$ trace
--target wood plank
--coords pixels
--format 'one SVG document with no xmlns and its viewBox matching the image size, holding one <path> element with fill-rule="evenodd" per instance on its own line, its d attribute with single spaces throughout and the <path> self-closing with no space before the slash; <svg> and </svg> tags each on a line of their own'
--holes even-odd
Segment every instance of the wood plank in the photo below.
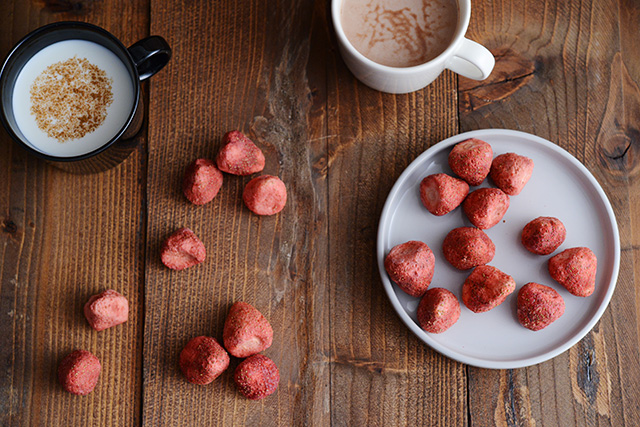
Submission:
<svg viewBox="0 0 640 427">
<path fill-rule="evenodd" d="M 473 368 L 469 372 L 469 411 L 472 425 L 635 425 L 639 423 L 638 398 L 638 292 L 635 288 L 637 266 L 634 260 L 634 224 L 628 214 L 637 201 L 629 186 L 636 176 L 633 128 L 637 120 L 637 90 L 637 74 L 633 80 L 625 77 L 624 63 L 629 59 L 637 73 L 638 64 L 628 48 L 622 59 L 620 35 L 616 30 L 624 19 L 627 32 L 635 32 L 638 22 L 637 6 L 627 2 L 593 0 L 581 2 L 516 3 L 503 1 L 475 3 L 468 36 L 483 43 L 499 56 L 497 70 L 502 71 L 481 84 L 460 79 L 460 121 L 462 130 L 485 128 L 512 128 L 532 133 L 556 142 L 583 162 L 603 186 L 615 210 L 620 230 L 622 249 L 621 273 L 611 304 L 592 332 L 570 350 L 550 361 L 527 369 L 508 371 L 485 371 Z M 633 150 L 624 152 L 632 144 Z"/>
<path fill-rule="evenodd" d="M 466 424 L 466 390 L 465 367 L 437 353 L 416 338 L 402 323 L 389 302 L 382 286 L 375 257 L 377 228 L 381 210 L 392 185 L 407 165 L 431 145 L 457 132 L 456 79 L 453 73 L 446 72 L 427 88 L 408 95 L 393 95 L 377 92 L 357 82 L 336 53 L 329 61 L 328 92 L 328 135 L 332 135 L 329 148 L 329 254 L 331 294 L 331 335 L 332 347 L 331 392 L 332 424 L 385 426 L 398 425 L 461 426 Z"/>
<path fill-rule="evenodd" d="M 640 58 L 637 54 L 640 43 L 640 35 L 637 30 L 640 20 L 640 3 L 632 1 L 619 1 L 620 54 L 615 56 L 611 68 L 610 95 L 602 122 L 602 127 L 597 139 L 597 149 L 600 158 L 607 160 L 601 164 L 601 175 L 614 190 L 613 195 L 621 200 L 614 205 L 619 224 L 625 225 L 620 231 L 625 237 L 623 241 L 624 261 L 621 267 L 622 279 L 618 281 L 619 289 L 612 305 L 611 333 L 615 333 L 622 346 L 610 347 L 607 353 L 614 360 L 619 359 L 618 376 L 620 384 L 620 398 L 623 403 L 623 424 L 628 425 L 640 424 L 640 344 L 640 288 L 636 285 L 640 275 L 640 248 L 637 243 L 640 239 L 640 195 L 637 190 L 640 167 L 640 137 L 638 119 L 640 115 Z M 635 324 L 625 319 L 635 319 Z"/>
<path fill-rule="evenodd" d="M 0 425 L 135 425 L 139 423 L 141 410 L 141 386 L 144 236 L 145 220 L 143 205 L 146 151 L 142 148 L 116 169 L 98 175 L 78 176 L 67 174 L 29 156 L 12 143 L 4 130 L 0 134 L 0 313 L 4 332 L 0 336 L 0 357 L 3 374 L 0 378 Z M 148 3 L 123 1 L 103 2 L 82 1 L 64 2 L 51 1 L 35 2 L 11 1 L 3 3 L 3 12 L 0 16 L 0 49 L 3 56 L 26 33 L 46 23 L 62 20 L 81 20 L 101 25 L 129 44 L 148 34 Z M 57 382 L 57 364 L 65 355 L 76 348 L 87 349 L 99 357 L 103 368 L 97 388 L 87 397 L 74 396 L 64 391 Z M 129 323 L 99 333 L 89 328 L 81 310 L 89 296 L 107 288 L 113 288 L 127 296 L 132 308 Z"/>
<path fill-rule="evenodd" d="M 151 32 L 162 34 L 174 47 L 173 63 L 153 81 L 150 96 L 149 173 L 148 190 L 149 210 L 145 344 L 145 369 L 143 425 L 221 424 L 226 425 L 327 425 L 328 412 L 328 364 L 326 194 L 322 163 L 326 144 L 322 110 L 323 76 L 307 69 L 311 47 L 319 42 L 311 34 L 317 9 L 311 1 L 286 1 L 274 3 L 260 1 L 224 2 L 194 1 L 187 7 L 174 2 L 152 5 Z M 188 384 L 177 366 L 180 351 L 189 339 L 205 334 L 221 340 L 223 323 L 231 303 L 241 300 L 254 305 L 270 320 L 275 332 L 273 345 L 263 353 L 275 361 L 282 377 L 276 394 L 256 403 L 240 397 L 231 378 L 239 360 L 233 359 L 230 368 L 210 386 Z M 185 166 L 197 157 L 215 158 L 223 133 L 236 128 L 247 133 L 266 154 L 265 174 L 280 176 L 288 188 L 288 202 L 283 212 L 268 218 L 250 214 L 241 201 L 242 190 L 251 177 L 225 175 L 222 189 L 213 202 L 204 206 L 191 206 L 180 192 L 180 183 Z M 208 248 L 206 263 L 181 272 L 170 271 L 160 264 L 158 248 L 165 236 L 181 226 L 191 227 Z"/>
</svg>

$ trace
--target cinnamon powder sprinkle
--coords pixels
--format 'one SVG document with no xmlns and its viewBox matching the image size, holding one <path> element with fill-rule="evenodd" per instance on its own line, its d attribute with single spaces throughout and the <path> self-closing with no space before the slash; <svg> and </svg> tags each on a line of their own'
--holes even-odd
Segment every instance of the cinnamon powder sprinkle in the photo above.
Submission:
<svg viewBox="0 0 640 427">
<path fill-rule="evenodd" d="M 96 130 L 104 121 L 107 115 L 107 107 L 113 102 L 112 81 L 103 70 L 91 63 L 85 58 L 79 58 L 75 56 L 64 61 L 55 63 L 46 68 L 34 81 L 30 89 L 31 101 L 31 112 L 35 117 L 38 127 L 50 137 L 62 142 L 80 138 Z"/>
</svg>

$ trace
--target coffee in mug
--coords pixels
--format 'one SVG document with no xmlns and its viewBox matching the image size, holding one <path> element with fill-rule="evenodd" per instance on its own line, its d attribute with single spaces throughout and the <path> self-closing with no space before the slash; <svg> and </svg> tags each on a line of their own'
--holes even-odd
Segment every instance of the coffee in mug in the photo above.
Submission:
<svg viewBox="0 0 640 427">
<path fill-rule="evenodd" d="M 471 14 L 471 0 L 331 0 L 331 15 L 339 50 L 346 65 L 355 77 L 371 88 L 384 92 L 398 94 L 420 90 L 435 80 L 446 68 L 466 77 L 479 80 L 487 79 L 495 64 L 494 56 L 485 47 L 465 37 Z"/>
<path fill-rule="evenodd" d="M 58 157 L 71 157 L 83 155 L 99 148 L 116 135 L 124 126 L 133 108 L 135 89 L 125 65 L 112 51 L 92 41 L 74 39 L 57 42 L 45 47 L 28 60 L 16 78 L 13 91 L 12 104 L 16 124 L 29 145 L 39 152 Z"/>
<path fill-rule="evenodd" d="M 392 67 L 412 67 L 428 62 L 440 55 L 451 44 L 457 27 L 458 17 L 458 5 L 456 0 L 343 0 L 341 14 L 341 21 L 346 37 L 356 50 L 369 59 L 379 64 Z"/>
</svg>

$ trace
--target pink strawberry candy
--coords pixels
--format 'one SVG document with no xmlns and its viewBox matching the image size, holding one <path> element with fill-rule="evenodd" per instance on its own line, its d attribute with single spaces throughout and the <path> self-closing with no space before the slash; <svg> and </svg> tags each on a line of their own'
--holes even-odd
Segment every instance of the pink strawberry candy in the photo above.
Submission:
<svg viewBox="0 0 640 427">
<path fill-rule="evenodd" d="M 491 178 L 496 185 L 500 189 L 510 196 L 518 195 L 522 190 L 531 177 L 534 166 L 533 160 L 524 156 L 513 153 L 508 153 L 497 156 L 492 162 L 490 174 Z"/>
<path fill-rule="evenodd" d="M 97 357 L 88 351 L 82 350 L 75 350 L 64 358 L 58 366 L 58 380 L 65 390 L 73 394 L 80 395 L 86 395 L 92 392 L 97 384 L 101 370 L 101 365 Z"/>
<path fill-rule="evenodd" d="M 464 181 L 442 173 L 427 176 L 422 181 L 420 185 L 420 195 L 423 205 L 434 215 L 441 216 L 448 213 L 460 205 L 467 195 L 470 186 Z"/>
<path fill-rule="evenodd" d="M 514 279 L 509 275 L 492 266 L 482 265 L 475 268 L 465 281 L 462 290 L 462 301 L 472 312 L 479 313 L 489 311 L 504 302 L 507 297 L 515 290 L 516 284 Z"/>
<path fill-rule="evenodd" d="M 517 316 L 520 323 L 525 327 L 533 331 L 537 331 L 543 329 L 562 316 L 565 310 L 565 304 L 563 299 L 557 291 L 547 286 L 532 282 L 523 286 L 518 293 L 517 300 Z"/>
<path fill-rule="evenodd" d="M 273 215 L 281 211 L 285 206 L 287 198 L 286 185 L 277 177 L 269 175 L 264 175 L 252 179 L 245 187 L 243 194 L 243 200 L 248 209 L 258 215 Z"/>
<path fill-rule="evenodd" d="M 198 238 L 193 231 L 187 228 L 181 228 L 172 233 L 165 241 L 161 250 L 161 260 L 166 267 L 176 270 L 181 270 L 198 264 L 204 261 L 206 257 L 206 250 L 204 245 Z"/>
<path fill-rule="evenodd" d="M 567 289 L 571 294 L 581 297 L 586 297 L 592 295 L 595 289 L 597 266 L 597 259 L 595 255 L 589 248 L 583 247 L 576 247 L 565 250 L 549 259 L 548 267 L 551 277 Z"/>
<path fill-rule="evenodd" d="M 463 270 L 486 264 L 492 260 L 495 254 L 495 246 L 487 234 L 475 227 L 459 227 L 450 231 L 444 239 L 442 248 L 445 259 L 453 266 L 458 269 Z"/>
<path fill-rule="evenodd" d="M 430 333 L 441 333 L 445 331 L 455 324 L 459 318 L 461 312 L 459 302 L 453 293 L 443 288 L 432 288 L 425 293 L 420 302 L 417 311 L 417 318 L 421 328 Z"/>
<path fill-rule="evenodd" d="M 223 179 L 223 175 L 211 160 L 205 159 L 197 159 L 189 165 L 185 172 L 182 185 L 183 193 L 188 200 L 197 205 L 205 204 L 211 201 L 218 193 L 222 185 Z"/>
<path fill-rule="evenodd" d="M 472 224 L 481 229 L 487 229 L 492 227 L 498 223 L 504 216 L 509 206 L 510 202 L 509 198 L 502 190 L 495 188 L 480 188 L 470 193 L 464 201 L 462 205 L 465 213 Z"/>
<path fill-rule="evenodd" d="M 386 256 L 384 262 L 384 266 L 391 280 L 395 282 L 403 291 L 412 296 L 416 297 L 420 297 L 425 293 L 433 278 L 435 265 L 435 258 L 433 252 L 426 243 L 419 241 L 410 241 L 394 246 Z"/>
<path fill-rule="evenodd" d="M 229 131 L 223 137 L 223 141 L 224 145 L 217 156 L 216 161 L 219 169 L 224 172 L 237 175 L 248 175 L 262 171 L 265 165 L 265 157 L 261 150 L 247 137 L 242 133 L 238 131 Z"/>
<path fill-rule="evenodd" d="M 256 308 L 249 304 L 244 302 L 237 302 L 232 305 L 225 321 L 223 332 L 223 339 L 224 345 L 228 352 L 232 355 L 239 358 L 244 358 L 260 352 L 271 346 L 273 337 L 273 330 L 270 324 L 267 320 Z"/>
<path fill-rule="evenodd" d="M 127 299 L 115 290 L 107 290 L 99 294 L 92 296 L 84 306 L 84 314 L 92 328 L 99 331 L 124 323 L 128 320 L 128 315 L 129 307 Z"/>
<path fill-rule="evenodd" d="M 555 251 L 564 241 L 566 237 L 566 230 L 562 222 L 558 219 L 554 217 L 539 217 L 526 224 L 522 231 L 521 242 L 526 249 L 535 254 L 542 255 L 548 255 Z"/>
<path fill-rule="evenodd" d="M 453 172 L 472 186 L 476 186 L 482 183 L 489 173 L 493 156 L 493 152 L 491 147 L 487 142 L 474 138 L 457 143 L 450 153 L 448 158 L 448 162 Z"/>
<path fill-rule="evenodd" d="M 214 338 L 205 336 L 198 336 L 189 341 L 180 354 L 179 363 L 181 370 L 189 382 L 196 384 L 203 385 L 209 384 L 219 376 L 229 365 L 230 359 L 227 353 Z"/>
<path fill-rule="evenodd" d="M 234 381 L 237 386 L 240 393 L 245 397 L 252 400 L 257 400 L 262 399 L 274 393 L 277 389 L 280 377 L 278 368 L 272 360 L 264 355 L 257 354 L 250 357 L 239 364 L 234 373 Z"/>
</svg>

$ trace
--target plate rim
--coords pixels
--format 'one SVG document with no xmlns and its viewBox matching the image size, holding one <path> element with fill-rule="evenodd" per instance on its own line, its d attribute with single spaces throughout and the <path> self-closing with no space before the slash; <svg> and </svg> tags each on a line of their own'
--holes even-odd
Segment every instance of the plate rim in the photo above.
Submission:
<svg viewBox="0 0 640 427">
<path fill-rule="evenodd" d="M 376 248 L 376 255 L 380 277 L 387 296 L 397 314 L 406 326 L 423 342 L 439 353 L 456 361 L 481 368 L 498 369 L 507 369 L 520 368 L 535 365 L 549 360 L 563 353 L 583 339 L 593 328 L 603 315 L 610 302 L 618 280 L 621 254 L 619 231 L 616 217 L 609 199 L 600 184 L 586 166 L 570 153 L 558 145 L 541 137 L 523 131 L 506 129 L 493 129 L 489 128 L 464 132 L 452 136 L 434 144 L 415 158 L 403 171 L 396 180 L 388 194 L 381 213 L 377 231 Z M 589 182 L 602 201 L 608 217 L 613 234 L 613 267 L 609 288 L 596 312 L 583 328 L 563 344 L 553 349 L 536 356 L 514 360 L 504 361 L 479 358 L 458 353 L 430 339 L 428 333 L 421 329 L 402 307 L 384 267 L 384 239 L 391 222 L 387 218 L 393 205 L 404 182 L 424 160 L 437 152 L 464 140 L 471 138 L 482 139 L 487 136 L 514 136 L 540 144 L 552 150 L 567 160 L 580 171 Z"/>
</svg>

